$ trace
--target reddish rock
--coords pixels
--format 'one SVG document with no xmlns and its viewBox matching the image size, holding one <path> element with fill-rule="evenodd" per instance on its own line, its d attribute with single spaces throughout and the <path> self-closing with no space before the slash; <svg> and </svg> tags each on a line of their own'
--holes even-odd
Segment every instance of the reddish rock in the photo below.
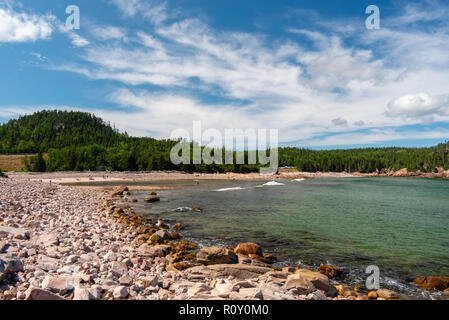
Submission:
<svg viewBox="0 0 449 320">
<path fill-rule="evenodd" d="M 426 277 L 421 277 L 414 280 L 415 285 L 419 287 L 424 289 L 437 290 L 442 291 L 448 288 L 449 288 L 449 277 L 435 276 L 430 276 Z"/>
<path fill-rule="evenodd" d="M 172 227 L 176 230 L 181 230 L 183 227 L 181 223 L 177 223 Z"/>
<path fill-rule="evenodd" d="M 377 293 L 376 291 L 372 291 L 368 293 L 368 298 L 371 299 L 377 299 Z"/>
<path fill-rule="evenodd" d="M 235 253 L 246 255 L 253 254 L 261 255 L 262 254 L 262 250 L 259 245 L 258 245 L 254 243 L 239 243 L 234 250 Z"/>
<path fill-rule="evenodd" d="M 343 270 L 340 268 L 339 267 L 325 264 L 321 264 L 319 268 L 319 272 L 333 278 L 341 276 L 343 274 Z"/>
</svg>

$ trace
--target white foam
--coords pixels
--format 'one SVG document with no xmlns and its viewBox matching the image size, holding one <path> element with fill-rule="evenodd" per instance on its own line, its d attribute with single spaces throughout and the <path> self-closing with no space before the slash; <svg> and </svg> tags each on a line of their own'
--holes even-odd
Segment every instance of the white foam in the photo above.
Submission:
<svg viewBox="0 0 449 320">
<path fill-rule="evenodd" d="M 265 186 L 280 186 L 285 184 L 281 183 L 275 181 L 272 181 L 268 182 L 262 185 Z"/>
<path fill-rule="evenodd" d="M 216 190 L 214 190 L 218 192 L 231 191 L 240 190 L 244 190 L 244 188 L 240 187 L 234 187 L 230 188 L 225 188 Z"/>
<path fill-rule="evenodd" d="M 294 179 L 294 181 L 298 181 L 299 182 L 307 180 L 303 178 L 298 178 L 300 179 Z"/>
</svg>

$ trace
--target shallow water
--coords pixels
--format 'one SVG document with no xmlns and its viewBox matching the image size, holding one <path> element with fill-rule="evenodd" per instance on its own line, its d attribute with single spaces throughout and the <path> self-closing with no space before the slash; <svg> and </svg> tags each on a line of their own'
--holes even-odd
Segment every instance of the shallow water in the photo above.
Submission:
<svg viewBox="0 0 449 320">
<path fill-rule="evenodd" d="M 136 206 L 138 212 L 170 221 L 182 222 L 186 227 L 183 234 L 194 239 L 203 239 L 206 243 L 233 244 L 243 241 L 252 241 L 260 244 L 267 251 L 275 254 L 287 263 L 314 265 L 329 263 L 344 267 L 353 278 L 349 281 L 359 282 L 366 278 L 363 270 L 369 265 L 376 265 L 380 267 L 382 285 L 410 294 L 420 295 L 409 282 L 415 277 L 423 275 L 449 275 L 449 180 L 405 178 L 324 178 L 300 181 L 288 180 L 278 180 L 276 184 L 269 181 L 215 181 L 155 183 L 182 186 L 182 190 L 160 191 L 162 202 L 145 205 L 141 200 Z M 175 212 L 175 208 L 199 206 L 204 210 L 200 213 L 189 211 Z M 143 199 L 145 193 L 135 193 L 135 197 Z"/>
</svg>

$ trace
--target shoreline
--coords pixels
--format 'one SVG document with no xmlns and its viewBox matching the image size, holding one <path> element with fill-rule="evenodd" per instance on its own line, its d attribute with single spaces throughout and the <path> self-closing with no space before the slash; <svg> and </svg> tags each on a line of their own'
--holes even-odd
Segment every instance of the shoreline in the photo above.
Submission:
<svg viewBox="0 0 449 320">
<path fill-rule="evenodd" d="M 113 186 L 119 184 L 150 182 L 182 181 L 230 180 L 240 181 L 259 180 L 296 179 L 331 178 L 345 178 L 368 177 L 366 178 L 387 177 L 399 178 L 408 177 L 420 178 L 443 179 L 449 179 L 449 170 L 445 171 L 440 169 L 438 173 L 428 173 L 409 171 L 405 168 L 397 171 L 390 171 L 382 173 L 365 173 L 355 172 L 351 173 L 343 172 L 288 172 L 276 174 L 242 173 L 190 173 L 174 171 L 129 172 L 128 171 L 122 172 L 58 172 L 42 173 L 20 172 L 6 172 L 7 175 L 13 178 L 24 179 L 48 183 L 53 183 L 65 185 L 73 185 L 87 183 L 103 183 L 107 186 Z M 132 185 L 128 187 L 132 190 L 140 190 L 145 191 L 146 189 L 137 189 Z M 155 188 L 151 185 L 148 189 Z"/>
<path fill-rule="evenodd" d="M 323 266 L 322 272 L 294 267 L 274 268 L 269 264 L 276 258 L 264 254 L 256 244 L 243 243 L 234 248 L 197 248 L 197 244 L 182 240 L 182 226 L 175 224 L 169 225 L 161 221 L 148 221 L 143 217 L 134 213 L 125 200 L 124 189 L 113 197 L 109 191 L 92 192 L 88 189 L 34 180 L 29 182 L 30 175 L 13 174 L 7 179 L 0 179 L 0 186 L 4 192 L 0 196 L 0 257 L 10 268 L 0 274 L 0 299 L 34 300 L 65 299 L 71 300 L 154 299 L 215 299 L 322 300 L 333 299 L 356 300 L 379 299 L 396 299 L 406 298 L 390 290 L 382 289 L 374 293 L 362 292 L 334 282 L 333 277 L 341 271 L 336 266 Z"/>
</svg>

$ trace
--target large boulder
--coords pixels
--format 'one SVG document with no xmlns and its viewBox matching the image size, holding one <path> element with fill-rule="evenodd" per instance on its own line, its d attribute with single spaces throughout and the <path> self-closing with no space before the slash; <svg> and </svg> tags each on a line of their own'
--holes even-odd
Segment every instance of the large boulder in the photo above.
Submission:
<svg viewBox="0 0 449 320">
<path fill-rule="evenodd" d="M 310 280 L 300 274 L 292 274 L 288 276 L 284 286 L 287 290 L 293 289 L 297 290 L 299 294 L 308 294 L 314 291 L 315 291 L 315 287 Z"/>
<path fill-rule="evenodd" d="M 227 249 L 212 247 L 204 247 L 198 252 L 196 257 L 198 262 L 205 265 L 225 264 L 229 264 L 238 263 L 238 258 L 236 254 L 232 251 Z"/>
<path fill-rule="evenodd" d="M 437 276 L 430 276 L 426 277 L 421 277 L 414 280 L 415 285 L 419 287 L 424 289 L 435 290 L 443 291 L 448 288 L 449 288 L 449 277 Z"/>
<path fill-rule="evenodd" d="M 193 267 L 188 269 L 184 271 L 188 278 L 197 279 L 207 278 L 211 279 L 218 278 L 225 278 L 231 276 L 235 277 L 237 279 L 248 279 L 257 278 L 261 275 L 273 270 L 270 268 L 262 267 L 250 265 L 236 264 L 217 264 L 219 265 L 199 266 Z"/>
<path fill-rule="evenodd" d="M 240 243 L 235 247 L 234 252 L 238 254 L 249 255 L 251 254 L 262 255 L 262 251 L 261 247 L 257 244 L 253 243 Z"/>
<path fill-rule="evenodd" d="M 298 274 L 302 276 L 308 280 L 318 289 L 322 290 L 326 292 L 330 290 L 330 285 L 329 280 L 327 276 L 319 272 L 308 270 L 310 269 L 297 269 L 294 274 Z"/>
<path fill-rule="evenodd" d="M 6 276 L 6 275 L 14 273 L 21 271 L 23 271 L 23 265 L 22 261 L 15 256 L 11 254 L 0 254 L 0 282 L 2 282 Z"/>
</svg>

